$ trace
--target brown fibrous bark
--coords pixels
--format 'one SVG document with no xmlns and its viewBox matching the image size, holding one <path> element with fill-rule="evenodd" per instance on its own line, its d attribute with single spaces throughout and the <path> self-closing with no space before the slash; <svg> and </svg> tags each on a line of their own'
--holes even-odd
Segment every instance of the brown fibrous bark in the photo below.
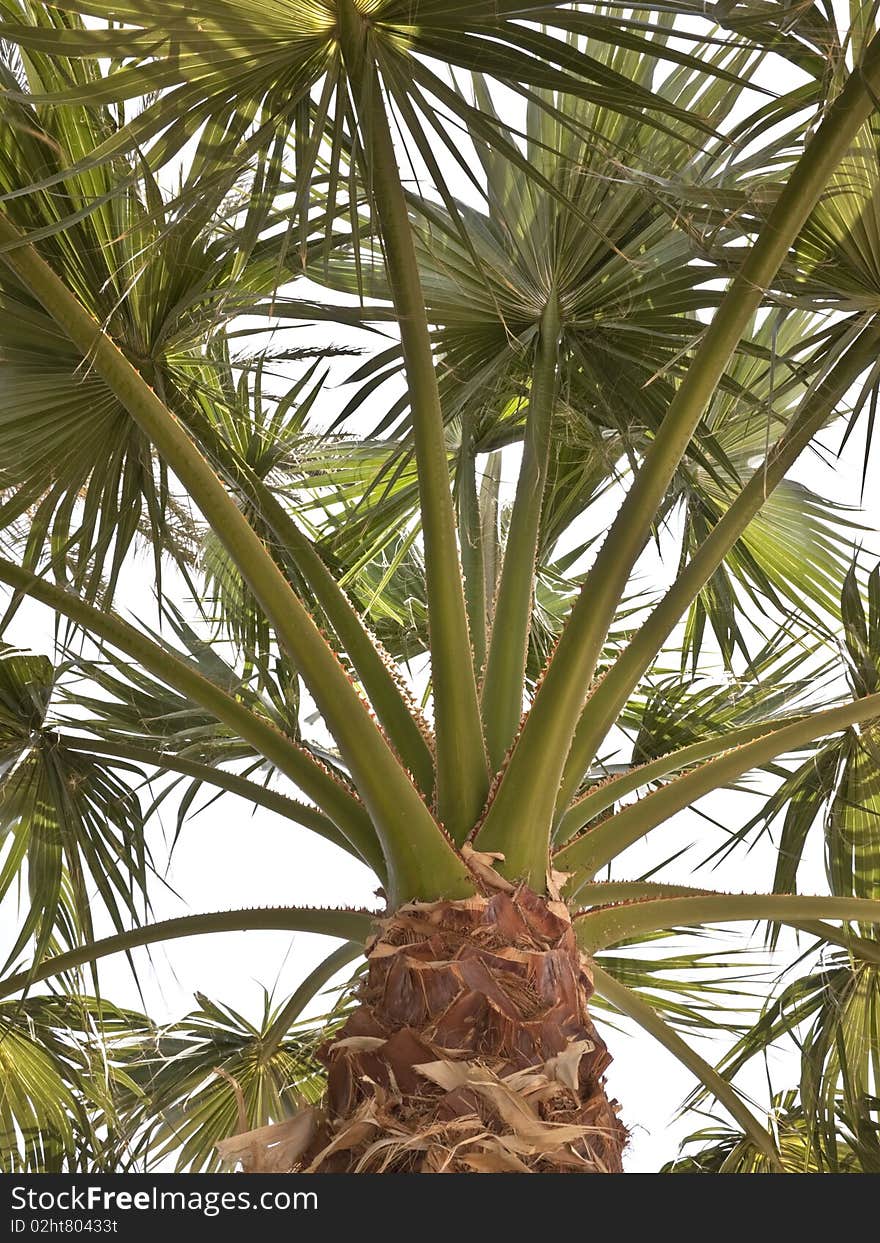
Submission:
<svg viewBox="0 0 880 1243">
<path fill-rule="evenodd" d="M 592 985 L 588 962 L 580 955 L 565 905 L 523 888 L 464 900 L 409 904 L 379 922 L 379 933 L 368 948 L 368 967 L 354 1009 L 342 1029 L 319 1052 L 329 1074 L 325 1108 L 312 1116 L 309 1139 L 294 1168 L 316 1172 L 620 1172 L 626 1132 L 605 1092 L 603 1075 L 611 1059 L 587 1012 Z"/>
<path fill-rule="evenodd" d="M 377 923 L 378 932 L 367 948 L 367 968 L 347 1022 L 318 1052 L 328 1072 L 327 1098 L 321 1107 L 304 1107 L 292 1119 L 235 1135 L 217 1146 L 222 1159 L 254 1172 L 300 1171 L 312 1173 L 619 1172 L 627 1134 L 605 1092 L 604 1073 L 611 1059 L 587 1011 L 593 984 L 588 963 L 578 950 L 567 909 L 562 902 L 504 882 L 504 890 L 463 900 L 408 904 Z"/>
</svg>

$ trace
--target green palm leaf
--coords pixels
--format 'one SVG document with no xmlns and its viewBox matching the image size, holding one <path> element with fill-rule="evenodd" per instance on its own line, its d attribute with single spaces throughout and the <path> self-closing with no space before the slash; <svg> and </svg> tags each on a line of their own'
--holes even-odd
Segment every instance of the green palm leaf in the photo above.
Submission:
<svg viewBox="0 0 880 1243">
<path fill-rule="evenodd" d="M 176 1172 L 210 1172 L 222 1168 L 215 1144 L 233 1135 L 293 1117 L 297 1109 L 320 1098 L 324 1085 L 321 1068 L 315 1057 L 316 1046 L 342 1020 L 336 1016 L 289 1031 L 270 1051 L 266 1039 L 279 1013 L 267 995 L 261 1022 L 256 1026 L 234 1010 L 197 995 L 198 1008 L 183 1019 L 156 1032 L 129 1073 L 134 1088 L 128 1108 L 121 1106 L 136 1154 L 149 1169 L 173 1154 Z"/>
<path fill-rule="evenodd" d="M 821 1168 L 837 1168 L 851 1144 L 840 1140 L 841 1112 L 852 1130 L 868 1139 L 877 1122 L 876 1101 L 871 1101 L 877 1072 L 878 965 L 838 952 L 830 953 L 817 969 L 792 981 L 779 995 L 767 1004 L 757 1022 L 739 1038 L 721 1065 L 722 1074 L 732 1079 L 753 1057 L 763 1057 L 770 1048 L 786 1040 L 794 1041 L 799 1053 L 801 1070 L 800 1101 L 803 1113 L 799 1128 L 812 1160 Z"/>
<path fill-rule="evenodd" d="M 0 694 L 3 704 L 2 721 L 3 773 L 0 779 L 0 825 L 4 844 L 0 891 L 4 897 L 15 888 L 23 871 L 27 879 L 27 903 L 19 934 L 9 953 L 7 964 L 18 956 L 33 936 L 38 961 L 57 940 L 70 947 L 92 937 L 94 899 L 89 886 L 93 885 L 117 928 L 122 928 L 123 916 L 137 920 L 143 911 L 150 863 L 140 803 L 128 784 L 99 757 L 68 749 L 46 717 L 57 673 L 47 659 L 18 654 L 8 648 L 0 654 Z"/>
<path fill-rule="evenodd" d="M 0 988 L 0 1148 L 13 1171 L 217 1170 L 266 1128 L 311 1126 L 318 1100 L 337 1163 L 401 1162 L 399 1168 L 568 1168 L 582 1148 L 595 1168 L 615 1167 L 623 1141 L 601 1083 L 605 1054 L 586 1016 L 654 1040 L 702 1085 L 684 1106 L 712 1110 L 677 1169 L 877 1170 L 880 674 L 880 571 L 863 562 L 864 516 L 802 482 L 803 457 L 864 430 L 866 486 L 878 396 L 878 4 L 853 0 L 846 30 L 831 3 L 597 4 L 375 0 L 209 0 L 193 14 L 170 0 L 0 0 L 0 577 L 9 589 L 0 630 L 38 648 L 40 608 L 57 618 L 52 658 L 0 645 L 0 899 L 13 916 Z M 246 907 L 154 920 L 153 826 L 170 814 L 177 836 L 224 794 L 322 837 L 368 867 L 386 908 Z M 284 998 L 265 994 L 261 1014 L 198 994 L 193 1013 L 164 1023 L 104 1001 L 105 960 L 187 937 L 259 931 L 329 935 L 341 943 Z M 746 1096 L 757 1062 L 787 1048 L 798 1091 Z M 553 1122 L 583 1122 L 585 1108 L 607 1121 L 551 1155 Z M 469 1087 L 450 1094 L 423 1069 L 432 1056 Z M 824 848 L 826 892 L 797 892 Z M 616 871 L 631 846 L 655 853 L 628 879 Z M 369 961 L 356 992 L 337 981 L 363 952 Z M 367 1117 L 372 1155 L 342 1146 Z M 532 1139 L 507 1133 L 509 1091 Z M 743 935 L 757 921 L 768 941 L 756 963 Z M 299 1161 L 268 1132 L 275 1170 Z M 734 853 L 755 846 L 743 894 Z M 719 890 L 698 887 L 706 863 L 720 870 Z M 479 1086 L 479 1140 L 465 1136 Z M 702 1035 L 718 1040 L 715 1066 L 699 1050 Z M 349 1067 L 353 1115 L 336 1088 Z M 681 812 L 706 835 L 682 841 Z"/>
<path fill-rule="evenodd" d="M 836 1137 L 834 1156 L 822 1155 L 812 1141 L 808 1120 L 795 1092 L 791 1090 L 774 1095 L 772 1105 L 772 1120 L 783 1171 L 787 1173 L 876 1173 L 878 1169 L 877 1128 L 867 1120 L 867 1112 L 873 1103 L 870 1098 L 864 1102 L 865 1110 L 855 1128 L 851 1129 L 844 1109 L 839 1105 L 840 1132 Z M 749 1137 L 733 1128 L 718 1125 L 704 1128 L 688 1137 L 684 1145 L 699 1145 L 697 1151 L 689 1151 L 663 1167 L 664 1173 L 775 1173 L 771 1164 Z"/>
</svg>

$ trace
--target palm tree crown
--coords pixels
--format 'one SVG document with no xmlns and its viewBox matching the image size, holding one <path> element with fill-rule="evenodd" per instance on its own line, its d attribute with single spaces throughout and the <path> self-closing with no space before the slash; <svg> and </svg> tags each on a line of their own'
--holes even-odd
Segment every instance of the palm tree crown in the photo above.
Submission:
<svg viewBox="0 0 880 1243">
<path fill-rule="evenodd" d="M 853 0 L 841 29 L 827 5 L 716 4 L 712 25 L 700 4 L 453 4 L 446 0 L 213 0 L 194 13 L 172 0 L 0 0 L 0 580 L 8 591 L 0 652 L 0 897 L 17 910 L 0 986 L 0 1144 L 13 1170 L 215 1169 L 596 1171 L 619 1168 L 626 1133 L 603 1083 L 609 1056 L 590 1014 L 619 1016 L 672 1052 L 724 1114 L 672 1170 L 878 1170 L 880 583 L 857 512 L 807 487 L 797 467 L 829 443 L 863 435 L 868 472 L 880 376 L 880 45 L 875 4 Z M 284 906 L 154 918 L 160 809 L 175 807 L 177 841 L 205 793 L 243 798 L 370 868 L 383 910 Z M 328 935 L 340 942 L 287 999 L 267 997 L 258 1022 L 200 993 L 195 1011 L 169 1026 L 107 1000 L 99 982 L 104 958 L 179 937 L 253 928 Z M 748 1024 L 736 1021 L 749 993 L 735 954 L 708 957 L 692 939 L 707 927 L 759 921 L 787 970 Z M 796 1040 L 801 1074 L 756 1110 L 735 1079 L 772 1046 Z M 771 865 L 746 894 L 708 873 L 760 841 Z M 668 825 L 710 795 L 724 820 L 682 851 Z M 123 584 L 146 552 L 158 607 L 156 625 L 132 615 Z M 39 605 L 56 617 L 53 655 L 33 654 L 23 636 Z M 727 1050 L 715 1067 L 692 1047 L 697 1033 L 727 1033 Z M 800 893 L 814 852 L 824 852 L 825 892 Z M 335 1000 L 320 1020 L 304 1017 L 335 979 Z"/>
</svg>

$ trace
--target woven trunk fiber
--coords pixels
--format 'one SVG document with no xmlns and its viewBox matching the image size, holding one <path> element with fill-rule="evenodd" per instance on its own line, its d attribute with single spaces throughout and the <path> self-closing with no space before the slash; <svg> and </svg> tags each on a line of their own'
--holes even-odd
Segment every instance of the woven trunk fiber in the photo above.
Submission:
<svg viewBox="0 0 880 1243">
<path fill-rule="evenodd" d="M 411 903 L 380 922 L 378 935 L 368 949 L 368 967 L 357 1006 L 337 1036 L 320 1050 L 330 1078 L 325 1110 L 313 1116 L 310 1138 L 295 1167 L 313 1172 L 619 1172 L 626 1133 L 605 1093 L 603 1075 L 611 1059 L 589 1016 L 587 1002 L 593 988 L 588 966 L 579 952 L 565 906 L 523 888 L 455 902 Z"/>
</svg>

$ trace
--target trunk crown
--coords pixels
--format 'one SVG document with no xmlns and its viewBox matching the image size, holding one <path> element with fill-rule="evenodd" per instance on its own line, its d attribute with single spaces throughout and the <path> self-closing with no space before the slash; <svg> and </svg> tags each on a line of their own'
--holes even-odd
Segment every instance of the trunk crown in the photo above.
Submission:
<svg viewBox="0 0 880 1243">
<path fill-rule="evenodd" d="M 619 1172 L 626 1133 L 605 1093 L 603 1075 L 611 1059 L 590 1018 L 587 1003 L 593 987 L 588 964 L 579 952 L 565 905 L 524 888 L 461 900 L 408 904 L 383 920 L 368 952 L 368 965 L 356 1008 L 340 1032 L 320 1053 L 330 1077 L 326 1108 L 298 1168 L 322 1172 Z"/>
</svg>

